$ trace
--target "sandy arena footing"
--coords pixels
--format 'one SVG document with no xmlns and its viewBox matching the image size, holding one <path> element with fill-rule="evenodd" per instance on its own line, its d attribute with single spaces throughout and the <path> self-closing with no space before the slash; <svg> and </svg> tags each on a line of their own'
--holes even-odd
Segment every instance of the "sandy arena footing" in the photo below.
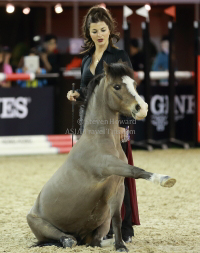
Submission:
<svg viewBox="0 0 200 253">
<path fill-rule="evenodd" d="M 137 181 L 137 191 L 141 226 L 134 227 L 135 235 L 133 242 L 127 245 L 129 252 L 146 253 L 200 252 L 200 149 L 180 150 L 182 149 L 171 149 L 167 150 L 156 150 L 151 152 L 141 151 L 133 151 L 134 161 L 135 165 L 149 171 L 163 174 L 167 174 L 177 179 L 176 185 L 171 188 L 163 188 L 141 179 Z M 78 252 L 92 253 L 102 252 L 106 253 L 111 252 L 115 252 L 112 246 L 101 248 L 94 248 L 82 246 L 77 246 L 72 249 L 68 249 L 58 248 L 54 246 L 30 248 L 36 241 L 36 240 L 26 221 L 26 215 L 32 206 L 38 194 L 45 183 L 65 160 L 68 155 L 44 155 L 38 156 L 0 157 L 0 252 L 26 253 L 33 252 L 43 253 Z"/>
</svg>

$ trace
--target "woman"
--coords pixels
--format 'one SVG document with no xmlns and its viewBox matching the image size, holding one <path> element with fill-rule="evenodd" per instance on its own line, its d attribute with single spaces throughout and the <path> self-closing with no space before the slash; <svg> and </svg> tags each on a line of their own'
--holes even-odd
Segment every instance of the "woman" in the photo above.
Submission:
<svg viewBox="0 0 200 253">
<path fill-rule="evenodd" d="M 117 62 L 121 59 L 123 62 L 127 62 L 130 67 L 132 67 L 129 58 L 127 54 L 124 50 L 120 50 L 115 47 L 113 40 L 119 41 L 119 34 L 115 32 L 115 23 L 111 15 L 108 10 L 99 6 L 93 6 L 88 12 L 84 19 L 83 26 L 83 33 L 85 40 L 85 52 L 84 50 L 85 55 L 82 61 L 81 76 L 81 80 L 80 89 L 73 92 L 72 90 L 68 92 L 67 97 L 70 101 L 75 101 L 80 98 L 84 99 L 84 91 L 91 79 L 96 75 L 103 73 L 103 61 L 109 64 Z M 122 224 L 122 237 L 125 242 L 131 242 L 134 235 L 134 233 L 132 225 L 140 225 L 139 220 L 136 194 L 135 183 L 134 179 L 125 179 L 125 194 L 124 201 L 122 209 L 122 218 L 124 218 Z M 122 142 L 127 138 L 126 137 L 127 118 L 123 116 L 120 116 L 120 138 Z M 123 142 L 122 147 L 125 153 L 129 154 L 128 160 L 131 164 L 130 154 L 132 155 L 129 142 L 129 150 L 127 148 L 128 144 L 127 142 Z M 111 230 L 106 238 L 109 238 L 112 233 Z"/>
<path fill-rule="evenodd" d="M 0 46 L 0 73 L 3 72 L 1 73 L 8 74 L 12 74 L 12 68 L 10 64 L 9 63 L 10 58 L 10 54 L 8 50 L 7 51 L 7 47 L 4 47 L 4 48 Z M 0 87 L 6 88 L 10 88 L 11 86 L 11 82 L 9 81 L 4 81 L 0 82 Z"/>
</svg>

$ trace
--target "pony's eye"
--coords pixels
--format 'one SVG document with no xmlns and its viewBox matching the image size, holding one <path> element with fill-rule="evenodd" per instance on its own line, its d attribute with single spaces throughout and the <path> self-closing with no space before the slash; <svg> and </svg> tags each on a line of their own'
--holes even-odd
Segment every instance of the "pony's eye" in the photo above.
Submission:
<svg viewBox="0 0 200 253">
<path fill-rule="evenodd" d="M 119 85 L 115 85 L 114 88 L 116 90 L 120 90 L 121 88 L 121 86 Z"/>
</svg>

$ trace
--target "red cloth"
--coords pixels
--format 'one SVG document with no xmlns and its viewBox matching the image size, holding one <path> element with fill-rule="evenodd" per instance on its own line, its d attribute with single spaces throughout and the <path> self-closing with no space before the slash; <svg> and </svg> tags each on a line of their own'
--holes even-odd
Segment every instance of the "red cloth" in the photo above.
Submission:
<svg viewBox="0 0 200 253">
<path fill-rule="evenodd" d="M 140 225 L 139 215 L 138 208 L 137 198 L 136 187 L 136 183 L 134 178 L 125 178 L 126 182 L 128 186 L 130 197 L 131 206 L 132 212 L 132 224 L 135 225 Z M 133 165 L 132 151 L 130 143 L 130 141 L 128 141 L 127 144 L 127 149 L 126 153 L 128 161 L 128 164 Z M 125 213 L 125 207 L 123 202 L 121 210 L 122 221 L 124 219 Z"/>
</svg>

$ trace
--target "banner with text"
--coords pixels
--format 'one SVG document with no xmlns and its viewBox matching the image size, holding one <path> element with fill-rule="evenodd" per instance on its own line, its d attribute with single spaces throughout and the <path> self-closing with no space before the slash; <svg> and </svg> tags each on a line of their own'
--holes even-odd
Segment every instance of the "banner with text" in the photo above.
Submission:
<svg viewBox="0 0 200 253">
<path fill-rule="evenodd" d="M 54 96 L 53 87 L 47 87 L 43 88 L 8 88 L 10 89 L 2 88 L 0 90 L 0 136 L 19 135 L 53 134 L 54 130 L 54 121 Z"/>
</svg>

